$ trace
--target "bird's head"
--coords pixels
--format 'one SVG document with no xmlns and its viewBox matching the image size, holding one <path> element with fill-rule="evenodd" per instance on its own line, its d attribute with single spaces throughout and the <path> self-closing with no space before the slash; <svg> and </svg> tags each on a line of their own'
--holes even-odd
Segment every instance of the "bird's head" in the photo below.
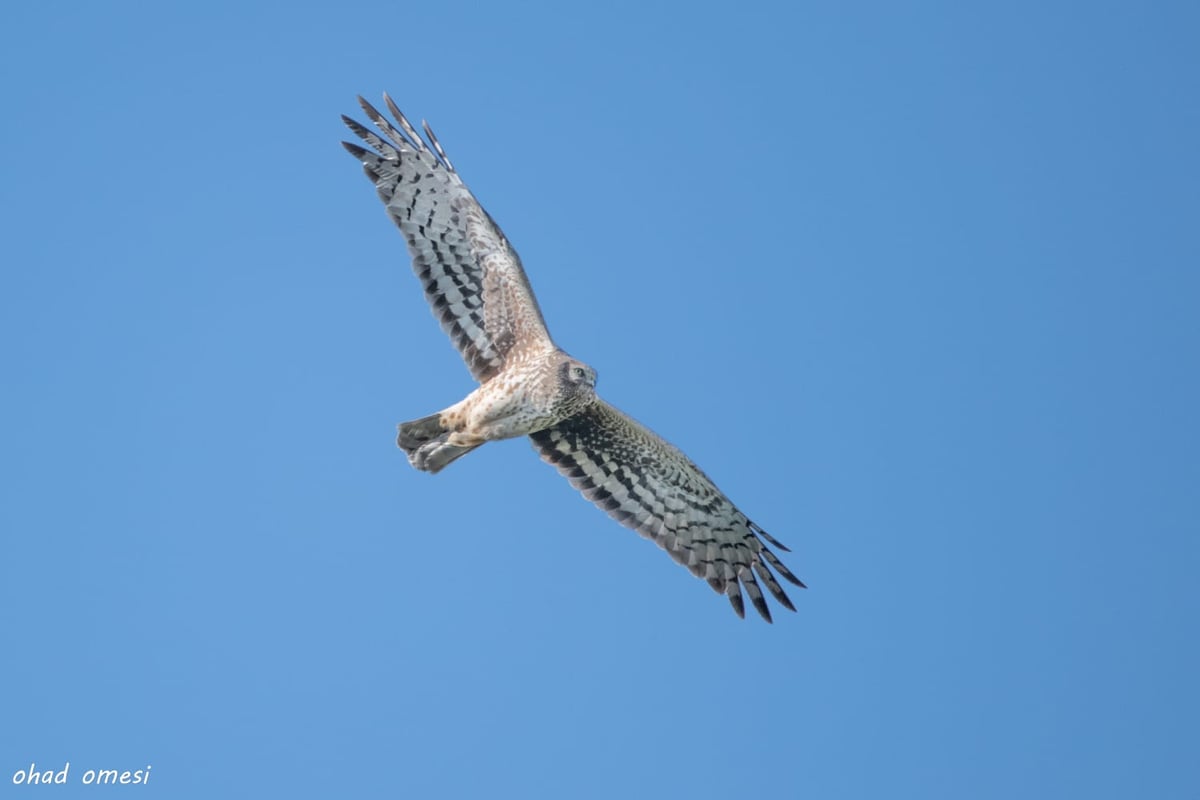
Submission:
<svg viewBox="0 0 1200 800">
<path fill-rule="evenodd" d="M 568 357 L 563 360 L 560 377 L 563 387 L 570 395 L 586 397 L 594 396 L 597 376 L 596 371 L 590 366 L 574 359 Z"/>
</svg>

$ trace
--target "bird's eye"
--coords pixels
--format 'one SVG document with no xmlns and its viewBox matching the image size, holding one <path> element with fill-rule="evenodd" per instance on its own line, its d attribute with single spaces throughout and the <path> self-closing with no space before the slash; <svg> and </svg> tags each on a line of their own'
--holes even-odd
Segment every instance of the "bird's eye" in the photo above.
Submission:
<svg viewBox="0 0 1200 800">
<path fill-rule="evenodd" d="M 584 369 L 579 366 L 573 366 L 571 370 L 571 374 L 573 379 L 578 380 L 582 380 L 585 375 Z"/>
</svg>

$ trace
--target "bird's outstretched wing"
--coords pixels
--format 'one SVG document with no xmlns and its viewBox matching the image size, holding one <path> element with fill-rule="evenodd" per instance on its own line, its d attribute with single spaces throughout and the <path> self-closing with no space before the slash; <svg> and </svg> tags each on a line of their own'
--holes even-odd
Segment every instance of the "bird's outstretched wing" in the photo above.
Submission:
<svg viewBox="0 0 1200 800">
<path fill-rule="evenodd" d="M 385 93 L 384 100 L 396 121 L 395 125 L 360 96 L 359 102 L 382 136 L 344 115 L 343 122 L 372 149 L 345 142 L 344 147 L 363 164 L 365 174 L 374 184 L 389 213 L 406 238 L 415 270 L 436 316 L 478 381 L 483 382 L 494 376 L 514 353 L 553 346 L 517 253 L 460 178 L 427 124 L 423 126 L 427 143 Z"/>
<path fill-rule="evenodd" d="M 742 513 L 686 455 L 644 426 L 599 399 L 594 405 L 554 426 L 529 436 L 544 460 L 556 467 L 584 496 L 622 524 L 651 539 L 696 576 L 707 580 L 714 590 L 727 596 L 738 616 L 744 616 L 743 587 L 762 618 L 771 621 L 771 614 L 755 576 L 762 581 L 777 601 L 790 610 L 796 610 L 770 569 L 797 586 L 804 586 L 763 542 L 788 550 Z"/>
</svg>

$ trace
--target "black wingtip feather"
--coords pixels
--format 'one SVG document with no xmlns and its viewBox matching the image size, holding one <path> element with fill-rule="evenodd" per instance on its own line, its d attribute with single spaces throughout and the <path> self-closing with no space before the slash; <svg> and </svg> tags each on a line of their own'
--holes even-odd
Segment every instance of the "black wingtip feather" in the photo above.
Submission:
<svg viewBox="0 0 1200 800">
<path fill-rule="evenodd" d="M 774 596 L 779 603 L 784 607 L 793 612 L 796 612 L 797 610 L 786 593 L 781 590 L 777 593 L 773 593 Z"/>
<path fill-rule="evenodd" d="M 798 579 L 770 550 L 763 548 L 761 554 L 768 564 L 776 570 L 780 575 L 793 584 L 801 588 L 807 588 L 805 584 Z"/>
<path fill-rule="evenodd" d="M 753 533 L 764 538 L 770 544 L 785 552 L 791 552 L 788 547 L 773 537 L 760 526 L 753 522 L 748 520 L 747 522 L 750 529 Z"/>
<path fill-rule="evenodd" d="M 369 154 L 369 151 L 353 143 L 344 141 L 340 143 L 352 156 L 361 161 Z"/>
<path fill-rule="evenodd" d="M 764 597 L 757 595 L 751 598 L 753 604 L 760 615 L 767 623 L 773 623 L 773 621 L 769 606 L 767 604 Z"/>
<path fill-rule="evenodd" d="M 368 116 L 373 120 L 377 120 L 382 118 L 382 114 L 368 101 L 362 96 L 358 94 L 357 99 L 361 107 Z"/>
<path fill-rule="evenodd" d="M 385 91 L 383 94 L 384 101 L 390 112 L 399 120 L 404 118 L 403 114 L 391 97 L 389 93 Z"/>
</svg>

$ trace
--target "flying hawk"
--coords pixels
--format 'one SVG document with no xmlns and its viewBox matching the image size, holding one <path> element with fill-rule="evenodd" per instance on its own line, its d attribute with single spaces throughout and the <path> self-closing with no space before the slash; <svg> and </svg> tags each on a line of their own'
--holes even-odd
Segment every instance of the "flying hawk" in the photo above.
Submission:
<svg viewBox="0 0 1200 800">
<path fill-rule="evenodd" d="M 747 518 L 690 459 L 668 442 L 596 396 L 596 370 L 564 353 L 552 340 L 517 253 L 461 179 L 427 123 L 422 137 L 385 93 L 384 99 L 395 120 L 395 125 L 360 96 L 359 102 L 382 136 L 344 115 L 343 122 L 372 149 L 344 142 L 344 146 L 360 163 L 408 244 L 414 268 L 434 312 L 480 386 L 460 402 L 436 414 L 399 425 L 398 443 L 416 469 L 434 473 L 488 441 L 528 435 L 543 459 L 557 468 L 584 496 L 623 525 L 658 543 L 670 556 L 728 598 L 738 616 L 744 617 L 743 588 L 760 615 L 770 623 L 771 614 L 758 581 L 787 609 L 796 610 L 770 568 L 798 587 L 805 587 L 766 545 L 788 549 Z"/>
</svg>

